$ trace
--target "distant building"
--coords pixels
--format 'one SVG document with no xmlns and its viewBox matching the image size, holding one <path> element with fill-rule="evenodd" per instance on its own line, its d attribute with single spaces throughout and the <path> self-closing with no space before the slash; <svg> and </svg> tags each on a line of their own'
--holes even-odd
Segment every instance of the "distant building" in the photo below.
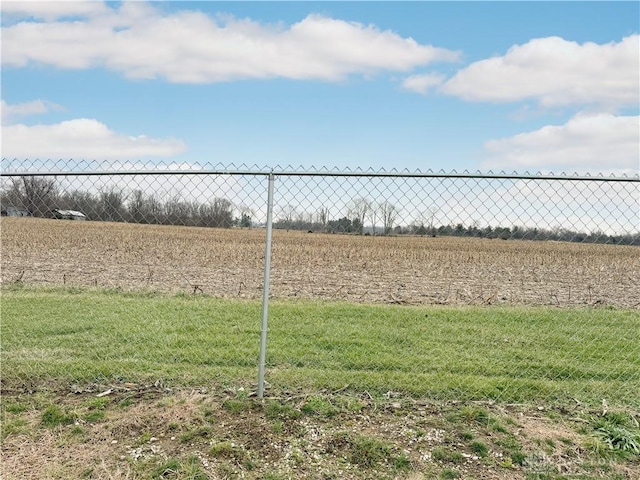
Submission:
<svg viewBox="0 0 640 480">
<path fill-rule="evenodd" d="M 16 217 L 23 217 L 30 216 L 29 212 L 26 208 L 20 207 L 8 206 L 0 211 L 1 216 Z"/>
<path fill-rule="evenodd" d="M 87 220 L 87 216 L 78 211 L 70 210 L 65 210 L 57 209 L 52 211 L 53 218 L 58 219 L 76 220 L 83 221 Z"/>
</svg>

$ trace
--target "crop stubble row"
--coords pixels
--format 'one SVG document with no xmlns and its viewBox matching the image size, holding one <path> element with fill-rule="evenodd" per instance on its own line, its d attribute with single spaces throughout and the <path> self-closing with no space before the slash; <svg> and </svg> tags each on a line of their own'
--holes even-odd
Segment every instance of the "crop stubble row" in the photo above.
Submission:
<svg viewBox="0 0 640 480">
<path fill-rule="evenodd" d="M 276 298 L 307 298 L 375 303 L 515 304 L 572 306 L 585 304 L 640 308 L 640 251 L 638 247 L 624 246 L 443 237 L 380 237 L 275 231 L 273 241 L 271 295 Z M 261 229 L 217 229 L 96 222 L 78 222 L 25 218 L 2 218 L 1 223 L 1 281 L 6 284 L 20 280 L 26 283 L 57 285 L 90 285 L 171 292 L 195 292 L 227 297 L 260 298 L 263 278 L 265 231 Z"/>
</svg>

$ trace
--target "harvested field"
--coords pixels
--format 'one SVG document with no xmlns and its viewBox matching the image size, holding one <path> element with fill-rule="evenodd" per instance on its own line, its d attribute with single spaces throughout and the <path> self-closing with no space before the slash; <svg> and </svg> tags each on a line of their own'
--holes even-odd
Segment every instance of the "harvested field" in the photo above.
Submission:
<svg viewBox="0 0 640 480">
<path fill-rule="evenodd" d="M 638 247 L 624 246 L 443 237 L 369 237 L 280 231 L 274 230 L 271 295 L 277 298 L 337 299 L 367 303 L 436 304 L 495 304 L 579 306 L 584 305 L 609 305 L 628 308 L 640 308 L 640 251 Z M 1 218 L 1 280 L 4 285 L 18 281 L 31 284 L 96 286 L 167 292 L 203 293 L 223 297 L 260 298 L 262 289 L 265 231 L 261 229 L 217 229 L 96 222 L 76 222 L 29 218 Z"/>
</svg>

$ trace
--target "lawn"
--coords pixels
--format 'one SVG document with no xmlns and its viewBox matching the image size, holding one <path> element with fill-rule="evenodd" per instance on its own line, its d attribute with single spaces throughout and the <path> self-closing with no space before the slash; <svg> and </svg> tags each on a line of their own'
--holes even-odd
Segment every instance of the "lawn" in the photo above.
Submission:
<svg viewBox="0 0 640 480">
<path fill-rule="evenodd" d="M 630 407 L 640 407 L 640 315 L 634 310 L 595 308 L 363 305 L 307 301 L 273 301 L 270 307 L 266 379 L 268 396 L 284 390 L 319 391 L 350 390 L 377 396 L 394 394 L 443 400 L 496 400 L 504 402 L 579 402 L 596 406 L 603 402 Z M 9 287 L 2 290 L 1 356 L 3 390 L 45 387 L 67 389 L 70 385 L 157 382 L 173 387 L 242 385 L 255 389 L 260 338 L 261 305 L 256 301 L 214 298 L 206 296 L 133 293 L 98 289 Z"/>
</svg>

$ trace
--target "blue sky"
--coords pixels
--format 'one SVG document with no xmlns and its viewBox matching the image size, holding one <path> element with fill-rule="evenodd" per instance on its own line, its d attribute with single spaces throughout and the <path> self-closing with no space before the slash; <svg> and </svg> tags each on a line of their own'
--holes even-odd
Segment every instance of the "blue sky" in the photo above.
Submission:
<svg viewBox="0 0 640 480">
<path fill-rule="evenodd" d="M 207 163 L 398 169 L 545 172 L 638 173 L 640 158 L 639 94 L 640 90 L 640 4 L 636 2 L 58 2 L 22 2 L 2 2 L 2 156 L 9 158 L 77 158 L 130 162 L 168 163 L 183 167 Z"/>
</svg>

